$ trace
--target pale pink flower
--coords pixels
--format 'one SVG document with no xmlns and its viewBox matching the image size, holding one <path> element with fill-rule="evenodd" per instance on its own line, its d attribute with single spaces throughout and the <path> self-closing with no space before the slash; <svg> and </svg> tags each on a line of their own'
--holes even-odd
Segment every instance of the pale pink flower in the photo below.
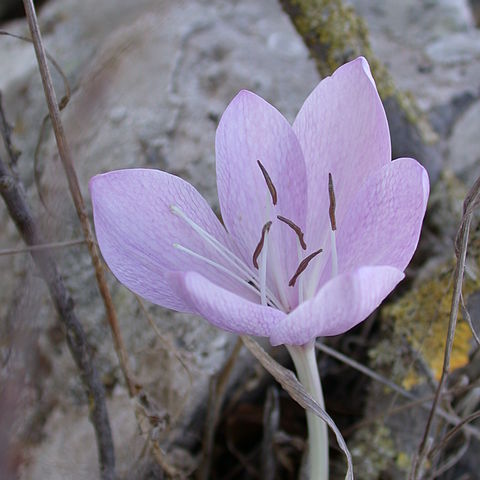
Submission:
<svg viewBox="0 0 480 480">
<path fill-rule="evenodd" d="M 272 344 L 303 345 L 317 337 L 343 333 L 365 319 L 404 277 L 403 273 L 417 246 L 429 192 L 428 174 L 416 160 L 405 158 L 391 161 L 390 136 L 386 116 L 367 62 L 363 57 L 341 67 L 320 83 L 306 100 L 292 126 L 275 108 L 253 93 L 243 90 L 232 101 L 221 118 L 216 135 L 216 162 L 218 193 L 224 227 L 206 202 L 192 186 L 180 178 L 158 170 L 140 169 L 121 170 L 95 176 L 90 183 L 97 237 L 104 259 L 120 282 L 147 300 L 171 309 L 200 315 L 219 328 L 236 333 L 269 337 Z M 329 193 L 329 173 L 333 184 L 336 230 L 332 231 L 332 199 Z M 293 279 L 302 260 L 321 249 L 298 276 Z M 302 248 L 301 232 L 307 249 Z"/>
</svg>

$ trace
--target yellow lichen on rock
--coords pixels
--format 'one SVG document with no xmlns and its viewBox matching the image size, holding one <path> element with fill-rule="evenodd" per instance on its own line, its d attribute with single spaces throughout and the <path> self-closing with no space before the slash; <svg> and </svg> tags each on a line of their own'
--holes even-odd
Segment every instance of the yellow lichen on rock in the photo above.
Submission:
<svg viewBox="0 0 480 480">
<path fill-rule="evenodd" d="M 383 310 L 384 318 L 391 320 L 394 327 L 394 339 L 405 339 L 412 350 L 412 358 L 420 358 L 436 380 L 440 378 L 442 371 L 446 339 L 447 335 L 453 288 L 453 262 L 436 269 L 430 279 L 422 282 L 398 301 Z M 468 324 L 463 319 L 460 311 L 455 336 L 450 364 L 451 371 L 464 366 L 468 363 L 472 337 Z M 413 360 L 411 368 L 405 368 L 403 378 L 399 379 L 405 388 L 409 389 L 425 380 L 425 375 L 420 369 L 413 366 Z M 479 288 L 479 282 L 466 277 L 464 284 L 463 294 L 467 296 L 473 291 Z"/>
<path fill-rule="evenodd" d="M 339 67 L 345 63 L 361 55 L 365 56 L 368 60 L 381 98 L 385 100 L 393 97 L 410 123 L 419 126 L 424 140 L 437 139 L 435 135 L 417 106 L 413 98 L 397 89 L 388 71 L 373 53 L 370 42 L 368 29 L 364 20 L 358 15 L 353 7 L 342 0 L 281 0 L 280 3 L 291 18 L 297 30 L 303 39 L 316 63 L 317 68 L 322 78 L 330 75 Z"/>
</svg>

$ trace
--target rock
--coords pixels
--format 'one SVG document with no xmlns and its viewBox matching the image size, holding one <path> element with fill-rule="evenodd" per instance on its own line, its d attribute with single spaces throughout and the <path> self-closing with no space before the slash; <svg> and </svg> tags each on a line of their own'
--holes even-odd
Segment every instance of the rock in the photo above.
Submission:
<svg viewBox="0 0 480 480">
<path fill-rule="evenodd" d="M 472 11 L 477 27 L 478 26 L 480 25 L 480 1 L 478 0 L 470 0 Z"/>
<path fill-rule="evenodd" d="M 448 166 L 465 181 L 470 186 L 474 183 L 475 179 L 480 175 L 480 139 L 478 133 L 478 127 L 480 124 L 480 102 L 478 101 L 469 108 L 454 126 L 449 144 L 450 149 Z"/>
<path fill-rule="evenodd" d="M 478 42 L 478 35 L 469 5 L 468 0 L 432 0 L 420 2 L 413 0 L 399 2 L 395 0 L 353 0 L 353 4 L 359 13 L 363 15 L 369 28 L 373 52 L 389 67 L 397 86 L 412 93 L 423 111 L 427 112 L 435 106 L 447 103 L 460 92 L 469 91 L 477 84 L 480 76 L 480 62 L 463 63 L 462 55 L 470 55 L 477 50 L 475 45 L 466 45 L 469 38 Z M 433 49 L 434 59 L 430 58 L 427 52 L 428 48 Z M 448 63 L 448 69 L 443 59 L 448 56 L 453 61 Z"/>
<path fill-rule="evenodd" d="M 429 120 L 433 128 L 444 138 L 450 136 L 452 128 L 453 128 L 456 122 L 461 116 L 471 105 L 476 99 L 476 95 L 468 91 L 460 94 L 451 99 L 451 101 L 446 104 L 436 106 L 431 109 L 429 113 Z"/>
<path fill-rule="evenodd" d="M 448 66 L 477 61 L 480 56 L 480 32 L 473 29 L 473 31 L 458 33 L 442 37 L 428 45 L 426 49 L 426 53 L 432 60 L 438 64 Z"/>
</svg>

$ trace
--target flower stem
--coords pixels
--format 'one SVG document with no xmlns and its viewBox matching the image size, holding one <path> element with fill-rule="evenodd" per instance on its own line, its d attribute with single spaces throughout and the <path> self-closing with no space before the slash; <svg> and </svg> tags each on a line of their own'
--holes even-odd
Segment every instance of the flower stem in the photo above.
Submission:
<svg viewBox="0 0 480 480">
<path fill-rule="evenodd" d="M 328 480 L 329 473 L 328 454 L 328 432 L 326 423 L 311 411 L 307 410 L 306 414 L 309 434 L 309 450 L 310 480 Z M 302 346 L 287 345 L 287 348 L 293 360 L 298 376 L 299 380 L 304 386 L 307 391 L 320 406 L 323 410 L 325 408 L 323 394 L 315 354 L 314 341 Z"/>
</svg>

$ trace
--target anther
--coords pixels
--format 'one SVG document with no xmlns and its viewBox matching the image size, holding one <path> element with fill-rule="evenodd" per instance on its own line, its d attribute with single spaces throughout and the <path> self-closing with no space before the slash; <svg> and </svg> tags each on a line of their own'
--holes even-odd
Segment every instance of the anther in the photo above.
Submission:
<svg viewBox="0 0 480 480">
<path fill-rule="evenodd" d="M 273 205 L 277 205 L 277 192 L 275 187 L 267 171 L 263 165 L 260 161 L 261 160 L 257 160 L 257 162 L 261 170 L 263 175 L 269 191 L 272 198 Z"/>
<path fill-rule="evenodd" d="M 289 226 L 297 235 L 301 246 L 303 250 L 307 250 L 307 246 L 304 240 L 304 234 L 300 227 L 299 227 L 292 221 L 280 215 L 277 215 L 277 219 Z"/>
<path fill-rule="evenodd" d="M 270 229 L 272 223 L 273 222 L 269 221 L 263 226 L 262 231 L 261 238 L 254 252 L 253 257 L 253 265 L 258 269 L 259 267 L 258 262 L 258 258 L 263 248 L 265 240 L 266 235 Z"/>
<path fill-rule="evenodd" d="M 300 275 L 307 267 L 310 261 L 319 254 L 323 251 L 323 249 L 319 249 L 306 257 L 305 259 L 301 261 L 295 273 L 289 282 L 289 286 L 292 287 L 295 285 L 297 279 Z"/>
<path fill-rule="evenodd" d="M 336 230 L 336 219 L 335 215 L 336 203 L 334 190 L 333 181 L 331 173 L 329 173 L 328 176 L 328 187 L 330 203 L 329 210 L 329 214 L 332 232 Z"/>
</svg>

